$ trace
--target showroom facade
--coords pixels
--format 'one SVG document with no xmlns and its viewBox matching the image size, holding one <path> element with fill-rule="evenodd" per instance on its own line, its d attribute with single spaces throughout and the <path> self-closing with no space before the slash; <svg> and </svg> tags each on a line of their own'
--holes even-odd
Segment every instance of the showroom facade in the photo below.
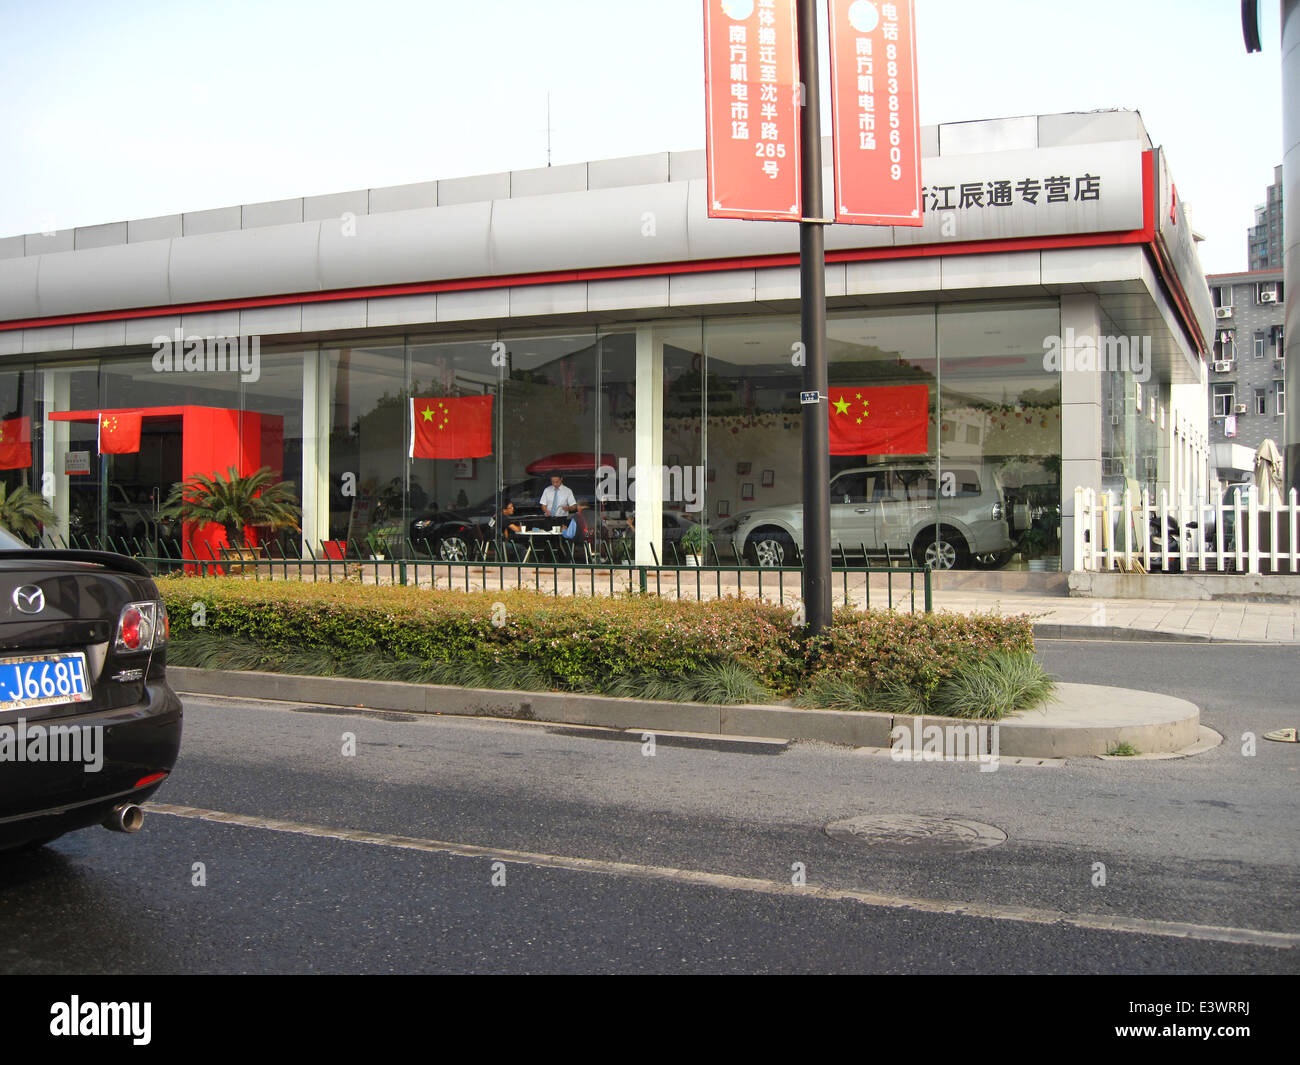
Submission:
<svg viewBox="0 0 1300 1065">
<path fill-rule="evenodd" d="M 701 151 L 646 156 L 262 204 L 0 240 L 0 421 L 30 420 L 30 464 L 0 471 L 7 482 L 41 485 L 66 531 L 124 533 L 148 523 L 151 500 L 198 464 L 270 467 L 299 488 L 305 544 L 406 533 L 420 514 L 478 504 L 560 468 L 573 483 L 595 483 L 602 468 L 654 470 L 615 511 L 634 517 L 637 560 L 663 558 L 661 511 L 719 525 L 745 512 L 800 499 L 797 226 L 707 219 Z M 1074 487 L 1198 490 L 1208 483 L 1204 354 L 1214 315 L 1190 231 L 1163 161 L 1134 112 L 1100 112 L 963 123 L 923 129 L 926 220 L 922 228 L 827 227 L 828 354 L 831 387 L 869 390 L 924 385 L 926 446 L 832 457 L 832 471 L 929 467 L 934 476 L 917 487 L 940 521 L 969 503 L 944 490 L 944 473 L 992 470 L 1021 517 L 1017 548 L 1023 559 L 1069 567 Z M 493 397 L 490 453 L 442 459 L 412 458 L 411 398 Z M 255 338 L 257 371 L 206 359 L 160 360 L 162 339 Z M 145 411 L 141 452 L 104 458 L 96 454 L 94 415 L 115 410 Z M 201 408 L 231 422 L 230 447 L 202 452 L 182 412 Z M 110 462 L 107 504 L 100 496 L 100 462 Z"/>
</svg>

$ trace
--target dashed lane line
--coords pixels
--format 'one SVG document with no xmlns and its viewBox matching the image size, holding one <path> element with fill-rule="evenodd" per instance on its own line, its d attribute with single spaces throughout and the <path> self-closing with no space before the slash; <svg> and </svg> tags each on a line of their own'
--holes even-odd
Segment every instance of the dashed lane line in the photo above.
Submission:
<svg viewBox="0 0 1300 1065">
<path fill-rule="evenodd" d="M 792 883 L 688 869 L 522 851 L 281 820 L 170 804 L 150 803 L 144 808 L 150 813 L 318 838 L 463 857 L 479 857 L 528 866 L 673 882 L 760 894 L 855 902 L 871 907 L 1045 925 L 1063 925 L 1082 929 L 1181 938 L 1285 949 L 1300 946 L 1300 934 L 1099 914 L 1080 914 L 1039 908 L 941 900 L 812 885 L 796 886 Z"/>
</svg>

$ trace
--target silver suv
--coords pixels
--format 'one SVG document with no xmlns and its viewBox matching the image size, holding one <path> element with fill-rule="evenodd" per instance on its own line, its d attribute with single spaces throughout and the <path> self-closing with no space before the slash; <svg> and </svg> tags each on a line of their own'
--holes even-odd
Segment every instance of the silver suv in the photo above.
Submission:
<svg viewBox="0 0 1300 1065">
<path fill-rule="evenodd" d="M 1008 509 L 1002 488 L 993 471 L 956 462 L 939 470 L 927 463 L 856 468 L 838 473 L 830 482 L 830 524 L 832 547 L 836 554 L 856 555 L 909 550 L 916 563 L 935 569 L 966 568 L 973 558 L 1009 553 L 1013 545 Z M 803 548 L 802 504 L 768 507 L 737 516 L 733 544 L 753 564 L 764 566 L 795 566 L 797 548 Z"/>
</svg>

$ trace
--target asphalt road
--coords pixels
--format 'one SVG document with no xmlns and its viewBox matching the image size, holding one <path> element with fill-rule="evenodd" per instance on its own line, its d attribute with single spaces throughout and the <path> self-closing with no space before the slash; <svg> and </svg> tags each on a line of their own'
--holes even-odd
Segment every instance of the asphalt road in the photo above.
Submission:
<svg viewBox="0 0 1300 1065">
<path fill-rule="evenodd" d="M 1257 741 L 1255 755 L 1242 754 L 1242 733 L 1298 724 L 1294 650 L 1227 645 L 1043 643 L 1040 657 L 1061 679 L 1163 690 L 1196 701 L 1227 742 L 1195 758 L 1157 761 L 1072 760 L 1062 767 L 905 763 L 820 745 L 798 744 L 778 753 L 742 746 L 682 747 L 660 738 L 650 756 L 640 743 L 536 725 L 388 714 L 342 713 L 218 699 L 189 698 L 182 758 L 138 836 L 90 830 L 65 837 L 36 854 L 0 858 L 0 973 L 472 972 L 1293 973 L 1300 971 L 1300 799 L 1300 746 Z M 823 831 L 831 821 L 879 812 L 975 820 L 1007 834 L 998 846 L 949 854 L 923 844 L 844 842 Z"/>
</svg>

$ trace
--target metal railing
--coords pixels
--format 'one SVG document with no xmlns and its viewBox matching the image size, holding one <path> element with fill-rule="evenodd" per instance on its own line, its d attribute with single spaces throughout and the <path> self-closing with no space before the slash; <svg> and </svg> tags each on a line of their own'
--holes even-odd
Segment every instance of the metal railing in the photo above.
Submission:
<svg viewBox="0 0 1300 1065">
<path fill-rule="evenodd" d="M 145 541 L 128 537 L 73 536 L 66 539 L 48 536 L 43 541 L 49 547 L 112 551 L 136 558 L 158 575 L 231 575 L 250 580 L 359 581 L 363 583 L 478 591 L 526 589 L 558 596 L 644 594 L 698 601 L 729 596 L 758 597 L 782 604 L 802 602 L 803 574 L 801 566 L 765 567 L 724 561 L 711 544 L 698 562 L 668 544 L 673 560 L 646 565 L 601 549 L 571 552 L 546 543 L 542 557 L 484 558 L 449 560 L 432 557 L 411 541 L 349 541 L 341 558 L 300 550 L 296 540 L 269 540 L 254 549 L 223 549 L 204 544 L 187 558 L 178 541 Z M 832 568 L 833 597 L 837 605 L 933 611 L 932 573 L 898 551 L 880 555 L 885 565 L 872 565 L 873 555 L 862 549 L 862 565 L 852 564 L 842 548 Z"/>
<path fill-rule="evenodd" d="M 1287 503 L 1271 493 L 1264 506 L 1257 490 L 1234 491 L 1228 500 L 1221 491 L 1212 500 L 1200 495 L 1194 500 L 1180 495 L 1171 502 L 1165 489 L 1155 501 L 1145 488 L 1138 496 L 1130 490 L 1113 494 L 1080 487 L 1075 489 L 1075 556 L 1079 569 L 1091 571 L 1231 572 L 1253 574 L 1300 573 L 1300 539 L 1296 538 L 1300 512 L 1296 489 L 1291 489 Z"/>
</svg>

